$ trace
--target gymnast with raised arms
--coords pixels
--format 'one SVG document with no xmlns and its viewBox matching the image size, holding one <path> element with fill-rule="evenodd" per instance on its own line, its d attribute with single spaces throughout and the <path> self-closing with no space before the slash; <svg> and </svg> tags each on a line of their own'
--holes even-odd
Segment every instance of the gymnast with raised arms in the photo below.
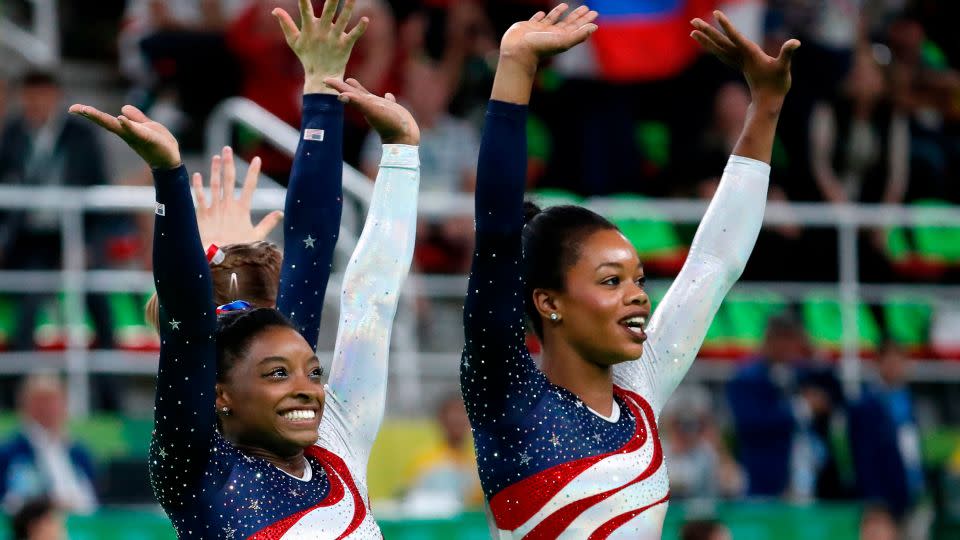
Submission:
<svg viewBox="0 0 960 540">
<path fill-rule="evenodd" d="M 153 255 L 161 346 L 155 410 L 155 429 L 150 449 L 150 472 L 155 494 L 181 538 L 272 539 L 381 538 L 380 530 L 369 510 L 366 476 L 367 461 L 384 413 L 390 333 L 400 290 L 412 260 L 419 175 L 419 129 L 411 116 L 389 94 L 383 98 L 370 94 L 355 80 L 342 81 L 349 53 L 366 26 L 366 18 L 347 31 L 355 0 L 347 0 L 338 17 L 336 1 L 329 0 L 316 18 L 310 0 L 300 0 L 300 27 L 284 10 L 274 10 L 288 43 L 300 59 L 306 72 L 302 129 L 285 205 L 284 240 L 287 247 L 279 285 L 270 290 L 266 272 L 249 282 L 237 277 L 237 297 L 219 308 L 215 306 L 210 264 L 218 265 L 221 246 L 202 244 L 197 218 L 211 236 L 224 235 L 208 220 L 212 206 L 234 196 L 230 170 L 224 185 L 211 177 L 213 204 L 199 199 L 196 218 L 188 179 L 175 138 L 162 126 L 128 105 L 117 118 L 88 106 L 76 105 L 70 109 L 123 138 L 153 169 L 157 204 Z M 342 132 L 343 102 L 355 105 L 386 143 L 365 227 L 345 273 L 337 338 L 328 384 L 321 384 L 322 371 L 315 351 L 320 317 L 342 206 Z M 254 305 L 241 296 L 254 289 L 265 292 Z M 243 228 L 255 239 L 268 226 Z M 228 201 L 249 209 L 249 193 L 243 192 L 239 203 Z M 233 166 L 226 153 L 223 173 Z M 270 293 L 276 294 L 276 308 L 270 306 Z"/>
<path fill-rule="evenodd" d="M 539 61 L 583 42 L 596 30 L 596 13 L 584 5 L 571 12 L 563 5 L 513 25 L 502 38 L 500 56 L 480 150 L 476 196 L 476 246 L 464 312 L 466 342 L 461 363 L 461 385 L 474 435 L 480 477 L 489 506 L 493 537 L 505 539 L 660 539 L 669 496 L 667 470 L 657 430 L 658 414 L 694 360 L 721 301 L 742 272 L 761 228 L 767 193 L 772 147 L 779 114 L 790 84 L 790 59 L 800 42 L 790 39 L 774 59 L 741 35 L 721 12 L 714 12 L 721 29 L 695 18 L 692 35 L 709 53 L 744 73 L 753 98 L 743 132 L 728 162 L 719 187 L 697 231 L 684 266 L 654 314 L 644 287 L 644 269 L 633 246 L 609 221 L 585 208 L 559 205 L 542 211 L 523 201 L 526 176 L 526 113 Z M 543 344 L 539 368 L 524 344 L 528 321 Z"/>
</svg>

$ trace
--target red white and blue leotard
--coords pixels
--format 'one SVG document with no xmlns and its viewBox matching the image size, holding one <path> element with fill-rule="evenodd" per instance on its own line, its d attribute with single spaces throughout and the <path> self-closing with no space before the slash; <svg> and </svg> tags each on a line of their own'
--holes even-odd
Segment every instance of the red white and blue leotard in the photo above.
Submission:
<svg viewBox="0 0 960 540">
<path fill-rule="evenodd" d="M 209 267 L 200 244 L 185 167 L 154 173 L 158 205 L 154 241 L 154 275 L 160 301 L 161 347 L 155 410 L 155 430 L 150 449 L 150 475 L 156 497 L 169 516 L 180 538 L 217 539 L 359 539 L 382 538 L 368 506 L 366 472 L 368 457 L 384 414 L 390 334 L 400 289 L 412 259 L 419 178 L 417 147 L 385 144 L 380 170 L 364 230 L 346 271 L 341 298 L 340 322 L 317 443 L 306 450 L 307 473 L 296 479 L 262 459 L 244 454 L 223 438 L 216 428 L 215 403 L 216 368 L 214 334 L 216 324 Z M 320 141 L 313 137 L 301 140 L 287 197 L 285 231 L 285 253 L 278 309 L 290 317 L 314 348 L 340 218 L 342 159 L 342 106 L 334 96 L 310 95 L 305 96 L 303 129 L 324 129 L 327 135 Z"/>
<path fill-rule="evenodd" d="M 491 100 L 481 147 L 476 198 L 476 247 L 464 314 L 466 341 L 461 367 L 461 384 L 474 435 L 481 481 L 488 501 L 494 537 L 506 539 L 659 539 L 669 497 L 666 461 L 657 431 L 657 418 L 663 406 L 692 363 L 722 299 L 743 270 L 761 227 L 769 175 L 768 164 L 732 155 L 717 193 L 701 224 L 682 271 L 650 320 L 642 358 L 614 367 L 614 413 L 608 418 L 590 410 L 575 394 L 551 383 L 539 369 L 525 346 L 524 299 L 522 276 L 523 194 L 526 176 L 525 107 Z"/>
</svg>

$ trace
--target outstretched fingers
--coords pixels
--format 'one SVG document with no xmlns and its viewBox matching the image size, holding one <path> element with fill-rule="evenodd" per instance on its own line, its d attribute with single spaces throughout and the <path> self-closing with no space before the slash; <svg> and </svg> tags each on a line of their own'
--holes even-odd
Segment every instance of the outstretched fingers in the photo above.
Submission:
<svg viewBox="0 0 960 540">
<path fill-rule="evenodd" d="M 222 161 L 220 155 L 214 155 L 211 161 L 210 178 L 211 204 L 210 206 L 211 210 L 215 210 L 219 208 L 223 196 L 221 179 L 222 177 Z"/>
<path fill-rule="evenodd" d="M 547 15 L 543 11 L 539 11 L 533 15 L 530 20 L 530 22 L 539 22 L 543 20 L 546 16 Z"/>
<path fill-rule="evenodd" d="M 598 25 L 591 23 L 583 25 L 573 32 L 571 38 L 571 47 L 583 42 L 598 29 Z"/>
<path fill-rule="evenodd" d="M 272 211 L 259 222 L 254 228 L 255 235 L 259 239 L 265 239 L 269 234 L 282 220 L 284 216 L 283 211 Z"/>
<path fill-rule="evenodd" d="M 150 122 L 151 120 L 146 114 L 136 107 L 132 105 L 124 105 L 121 109 L 121 113 L 129 119 L 139 123 Z"/>
<path fill-rule="evenodd" d="M 346 83 L 350 86 L 359 91 L 366 94 L 371 94 L 371 92 L 364 87 L 359 81 L 354 78 L 346 78 Z"/>
<path fill-rule="evenodd" d="M 103 128 L 118 135 L 123 135 L 124 131 L 119 120 L 115 117 L 99 110 L 94 107 L 80 104 L 74 104 L 69 109 L 69 113 L 78 114 L 88 119 Z"/>
<path fill-rule="evenodd" d="M 706 34 L 699 30 L 695 30 L 691 33 L 691 37 L 695 40 L 708 52 L 729 66 L 736 68 L 737 64 L 727 51 L 715 42 Z"/>
<path fill-rule="evenodd" d="M 568 5 L 565 3 L 561 3 L 550 11 L 543 20 L 544 23 L 552 25 L 557 23 L 563 15 L 568 9 Z"/>
<path fill-rule="evenodd" d="M 339 0 L 325 0 L 324 3 L 319 20 L 320 27 L 325 28 L 332 23 L 336 13 L 339 2 Z M 301 4 L 305 3 L 310 4 L 310 0 L 300 0 Z M 311 5 L 310 12 L 311 20 L 313 17 L 313 11 Z"/>
<path fill-rule="evenodd" d="M 580 6 L 565 17 L 558 25 L 560 27 L 573 29 L 578 28 L 584 24 L 579 22 L 579 20 L 589 13 L 590 9 L 586 6 Z"/>
<path fill-rule="evenodd" d="M 276 8 L 271 12 L 277 19 L 286 40 L 288 46 L 292 47 L 299 37 L 300 31 L 290 15 L 286 11 L 281 8 Z"/>
<path fill-rule="evenodd" d="M 726 35 L 714 26 L 699 18 L 695 18 L 691 23 L 695 28 L 705 35 L 715 44 L 729 53 L 736 49 L 737 47 Z"/>
<path fill-rule="evenodd" d="M 196 209 L 199 214 L 206 214 L 208 210 L 207 202 L 203 187 L 202 176 L 199 172 L 192 175 L 192 189 L 194 193 Z"/>
<path fill-rule="evenodd" d="M 225 203 L 230 203 L 234 199 L 236 176 L 236 166 L 232 148 L 228 146 L 223 148 L 221 155 L 223 166 L 223 199 Z"/>
<path fill-rule="evenodd" d="M 356 25 L 346 34 L 346 38 L 347 42 L 351 45 L 355 44 L 360 37 L 364 34 L 369 24 L 369 18 L 363 16 Z"/>
<path fill-rule="evenodd" d="M 346 29 L 346 26 L 351 19 L 355 6 L 356 0 L 346 0 L 345 4 L 332 28 L 337 36 Z"/>
<path fill-rule="evenodd" d="M 148 129 L 141 123 L 135 121 L 123 115 L 116 117 L 120 124 L 122 132 L 120 135 L 128 140 L 148 142 L 156 142 L 156 135 Z"/>
<path fill-rule="evenodd" d="M 793 56 L 797 49 L 801 46 L 801 42 L 796 39 L 790 39 L 782 45 L 777 61 L 779 63 L 784 65 L 788 70 L 791 64 Z"/>
<path fill-rule="evenodd" d="M 751 42 L 744 37 L 729 20 L 724 13 L 716 9 L 713 13 L 724 32 L 729 38 L 732 43 L 739 47 L 746 48 L 750 48 Z"/>
<path fill-rule="evenodd" d="M 249 165 L 242 189 L 241 200 L 244 205 L 249 208 L 251 206 L 254 193 L 257 187 L 262 164 L 260 157 L 254 157 Z"/>
</svg>

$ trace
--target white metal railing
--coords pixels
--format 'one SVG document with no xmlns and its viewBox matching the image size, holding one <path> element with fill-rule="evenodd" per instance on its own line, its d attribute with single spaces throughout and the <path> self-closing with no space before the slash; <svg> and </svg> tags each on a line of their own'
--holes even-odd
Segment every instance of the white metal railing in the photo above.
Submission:
<svg viewBox="0 0 960 540">
<path fill-rule="evenodd" d="M 121 358 L 134 355 L 109 351 L 86 351 L 81 323 L 84 319 L 83 298 L 87 292 L 152 290 L 152 278 L 148 272 L 100 270 L 85 270 L 83 212 L 153 211 L 155 191 L 150 187 L 31 188 L 0 185 L 0 209 L 59 210 L 65 266 L 60 271 L 0 272 L 0 291 L 21 292 L 66 291 L 65 320 L 70 331 L 67 352 L 61 356 L 38 353 L 10 353 L 0 356 L 0 371 L 43 364 L 58 366 L 60 357 L 69 377 L 72 411 L 86 412 L 88 404 L 88 377 L 91 372 L 153 372 L 156 360 L 126 365 Z M 789 300 L 798 300 L 812 291 L 833 291 L 839 293 L 842 307 L 843 343 L 841 374 L 848 392 L 855 395 L 861 378 L 856 326 L 856 308 L 861 300 L 881 300 L 890 293 L 910 293 L 960 301 L 960 286 L 863 285 L 858 282 L 858 228 L 866 226 L 927 225 L 960 227 L 960 209 L 913 208 L 883 205 L 836 205 L 768 203 L 764 220 L 766 225 L 795 224 L 837 228 L 840 238 L 837 255 L 840 267 L 839 283 L 740 283 L 734 290 L 774 290 Z M 415 295 L 445 298 L 461 298 L 466 290 L 466 276 L 412 275 L 403 298 L 407 309 L 398 310 L 400 323 L 394 334 L 392 370 L 400 401 L 408 411 L 420 398 L 423 360 L 433 360 L 452 367 L 451 376 L 456 376 L 456 354 L 420 352 L 416 338 L 416 316 L 410 300 Z M 230 142 L 235 124 L 243 124 L 291 157 L 298 145 L 298 131 L 242 97 L 225 101 L 214 111 L 207 128 L 207 147 L 211 155 Z M 596 198 L 585 201 L 585 205 L 610 217 L 638 217 L 654 215 L 679 223 L 698 223 L 706 209 L 706 203 L 680 200 L 663 200 L 630 202 L 609 198 Z M 344 216 L 337 252 L 348 255 L 355 246 L 372 193 L 372 183 L 356 170 L 344 165 Z M 473 210 L 472 196 L 425 193 L 420 196 L 419 215 L 429 218 L 470 215 Z M 255 212 L 283 208 L 283 189 L 260 188 L 252 201 Z M 703 374 L 721 374 L 723 363 L 696 369 Z M 331 278 L 327 297 L 337 297 L 339 276 Z M 653 280 L 649 285 L 664 288 L 670 283 Z M 928 379 L 936 378 L 935 373 L 926 373 Z"/>
<path fill-rule="evenodd" d="M 65 290 L 65 319 L 68 329 L 68 347 L 61 365 L 69 374 L 73 411 L 85 411 L 88 401 L 87 376 L 92 372 L 152 372 L 156 361 L 139 361 L 122 368 L 124 353 L 87 350 L 81 323 L 84 319 L 83 297 L 87 292 L 148 291 L 153 287 L 150 273 L 141 271 L 85 270 L 83 212 L 108 213 L 123 211 L 152 211 L 154 204 L 154 189 L 147 187 L 35 188 L 1 186 L 0 209 L 55 210 L 60 214 L 65 267 L 61 270 L 20 272 L 0 271 L 0 291 L 21 293 Z M 844 344 L 840 371 L 849 393 L 855 393 L 861 376 L 856 327 L 856 307 L 861 301 L 880 302 L 892 293 L 904 293 L 960 302 L 960 286 L 906 285 L 870 285 L 858 283 L 857 227 L 887 225 L 932 225 L 960 227 L 960 209 L 935 210 L 865 205 L 836 207 L 827 205 L 770 203 L 765 218 L 766 224 L 797 223 L 836 227 L 842 236 L 837 256 L 841 267 L 840 283 L 739 283 L 733 290 L 743 292 L 775 291 L 788 300 L 798 300 L 812 292 L 839 292 L 843 312 Z M 456 354 L 420 353 L 414 339 L 399 332 L 392 369 L 403 403 L 412 408 L 420 394 L 423 375 L 420 366 L 423 360 L 435 356 L 436 361 L 456 366 Z M 623 207 L 622 202 L 599 198 L 588 200 L 584 205 L 616 217 L 644 216 L 649 211 L 677 222 L 698 222 L 707 206 L 699 202 L 669 200 Z M 439 298 L 460 298 L 466 289 L 466 276 L 412 275 L 403 295 L 408 301 L 414 294 Z M 421 196 L 422 215 L 429 217 L 460 215 L 470 202 L 470 196 L 442 199 L 431 193 Z M 59 356 L 42 353 L 9 353 L 2 356 L 0 371 L 27 369 L 42 364 L 60 368 Z M 258 191 L 253 202 L 254 210 L 265 211 L 283 207 L 283 191 L 277 189 Z M 720 363 L 699 369 L 701 376 L 718 376 L 729 371 L 730 366 Z M 340 238 L 342 249 L 352 250 L 358 235 L 356 227 Z M 327 295 L 336 298 L 340 275 L 332 277 Z M 920 371 L 919 380 L 937 380 L 937 373 L 928 369 Z M 651 288 L 667 288 L 669 281 L 651 280 Z M 405 310 L 411 325 L 415 324 L 411 316 L 416 310 Z M 346 196 L 362 199 L 345 188 Z"/>
<path fill-rule="evenodd" d="M 0 43 L 9 49 L 20 54 L 31 64 L 41 66 L 54 66 L 60 61 L 60 42 L 58 18 L 58 8 L 56 0 L 27 0 L 31 7 L 30 26 L 26 30 L 14 22 L 4 13 L 0 12 Z"/>
</svg>

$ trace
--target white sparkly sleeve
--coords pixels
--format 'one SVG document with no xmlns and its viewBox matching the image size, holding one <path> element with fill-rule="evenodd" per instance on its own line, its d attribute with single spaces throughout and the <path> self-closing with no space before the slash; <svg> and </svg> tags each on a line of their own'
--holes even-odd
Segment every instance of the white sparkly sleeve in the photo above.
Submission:
<svg viewBox="0 0 960 540">
<path fill-rule="evenodd" d="M 763 162 L 734 155 L 729 159 L 718 189 L 699 226 L 686 261 L 674 282 L 652 316 L 647 328 L 648 338 L 642 358 L 614 366 L 614 376 L 616 384 L 639 393 L 650 402 L 657 415 L 691 366 L 701 346 L 707 331 L 724 297 L 742 273 L 761 229 L 767 194 L 770 166 Z"/>
<path fill-rule="evenodd" d="M 325 416 L 337 427 L 338 435 L 360 463 L 365 464 L 383 418 L 387 386 L 390 337 L 401 288 L 411 264 L 416 230 L 419 177 L 418 146 L 388 144 L 383 146 L 383 153 L 371 204 L 361 236 L 345 272 L 341 298 L 340 318 L 333 360 L 326 392 Z M 321 438 L 333 435 L 321 430 Z"/>
</svg>

